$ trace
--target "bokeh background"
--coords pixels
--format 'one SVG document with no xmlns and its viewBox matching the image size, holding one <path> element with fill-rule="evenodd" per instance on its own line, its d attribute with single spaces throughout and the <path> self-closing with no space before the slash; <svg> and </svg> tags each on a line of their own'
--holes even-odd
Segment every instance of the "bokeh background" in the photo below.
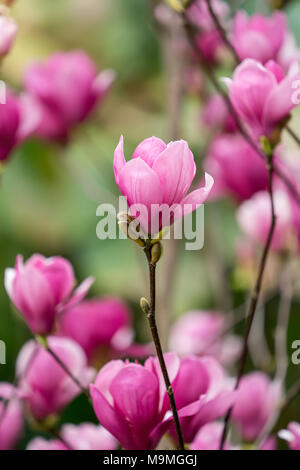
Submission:
<svg viewBox="0 0 300 470">
<path fill-rule="evenodd" d="M 16 256 L 19 252 L 26 258 L 37 251 L 47 256 L 62 255 L 72 262 L 79 282 L 91 274 L 96 278 L 90 295 L 112 294 L 122 297 L 131 307 L 138 339 L 145 342 L 148 338 L 147 326 L 138 306 L 139 298 L 147 293 L 144 261 L 136 246 L 128 241 L 112 240 L 99 241 L 96 236 L 96 207 L 103 202 L 113 202 L 119 193 L 114 181 L 112 168 L 113 152 L 121 133 L 125 136 L 125 150 L 128 157 L 139 142 L 148 136 L 155 135 L 167 140 L 169 136 L 168 83 L 164 53 L 152 18 L 150 0 L 17 0 L 12 12 L 19 25 L 19 33 L 12 51 L 5 60 L 1 72 L 1 79 L 16 89 L 21 89 L 24 70 L 33 61 L 46 58 L 52 53 L 59 50 L 83 49 L 90 54 L 100 69 L 111 68 L 117 72 L 116 82 L 103 106 L 76 130 L 69 145 L 65 148 L 35 140 L 29 141 L 15 152 L 1 180 L 0 199 L 0 315 L 0 339 L 6 342 L 7 365 L 0 365 L 0 380 L 13 381 L 16 356 L 21 346 L 30 336 L 25 324 L 13 310 L 3 286 L 4 269 L 13 265 Z M 235 307 L 245 303 L 251 280 L 235 269 L 235 246 L 239 233 L 236 221 L 234 204 L 228 200 L 207 204 L 205 208 L 205 223 L 206 239 L 204 247 L 200 252 L 185 251 L 181 245 L 172 292 L 171 315 L 173 320 L 189 310 L 204 309 L 228 310 L 228 303 Z M 207 145 L 207 133 L 203 128 L 200 118 L 201 104 L 197 96 L 188 94 L 184 97 L 181 119 L 181 138 L 187 139 L 199 163 L 204 156 Z M 64 412 L 63 421 L 76 422 L 94 418 L 84 399 L 78 398 Z M 278 297 L 275 292 L 266 307 L 266 335 L 269 346 L 273 351 L 273 336 L 278 306 Z M 289 2 L 287 11 L 291 28 L 300 45 L 300 0 Z M 300 338 L 300 302 L 296 297 L 293 303 L 288 343 Z M 233 2 L 250 12 L 261 10 L 266 2 Z M 290 364 L 287 385 L 293 383 L 299 375 L 299 368 Z M 288 410 L 293 420 L 300 420 L 299 400 Z M 295 114 L 293 124 L 294 129 L 300 128 L 300 117 Z M 28 430 L 20 447 L 26 443 L 33 432 Z M 158 270 L 158 277 L 163 277 L 164 258 Z M 228 300 L 224 294 L 224 285 L 233 294 Z M 242 332 L 241 326 L 237 326 L 236 333 Z M 250 360 L 247 368 L 254 368 Z"/>
</svg>

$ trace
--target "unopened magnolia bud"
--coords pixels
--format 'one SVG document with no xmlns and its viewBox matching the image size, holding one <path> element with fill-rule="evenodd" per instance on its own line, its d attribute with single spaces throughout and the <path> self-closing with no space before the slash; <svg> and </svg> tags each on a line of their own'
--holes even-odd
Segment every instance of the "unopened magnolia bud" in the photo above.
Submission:
<svg viewBox="0 0 300 470">
<path fill-rule="evenodd" d="M 152 264 L 156 264 L 160 259 L 162 255 L 162 246 L 160 242 L 157 242 L 152 246 L 151 251 L 151 260 Z"/>
<path fill-rule="evenodd" d="M 119 221 L 118 224 L 120 229 L 128 238 L 136 243 L 141 247 L 144 248 L 145 246 L 145 242 L 144 240 L 140 238 L 136 238 L 135 234 L 131 233 L 130 226 L 127 222 L 123 221 Z"/>
<path fill-rule="evenodd" d="M 148 300 L 144 297 L 143 296 L 140 300 L 140 306 L 144 313 L 147 314 L 148 314 L 150 310 L 150 306 Z"/>
<path fill-rule="evenodd" d="M 263 151 L 269 158 L 273 153 L 273 149 L 271 144 L 268 138 L 264 136 L 262 136 L 260 140 L 262 149 L 263 149 Z"/>
</svg>

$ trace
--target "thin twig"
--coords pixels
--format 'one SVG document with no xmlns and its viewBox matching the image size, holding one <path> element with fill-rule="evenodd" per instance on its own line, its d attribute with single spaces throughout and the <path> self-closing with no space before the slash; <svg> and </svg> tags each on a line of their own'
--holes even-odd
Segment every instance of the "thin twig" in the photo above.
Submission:
<svg viewBox="0 0 300 470">
<path fill-rule="evenodd" d="M 206 3 L 214 23 L 220 35 L 227 47 L 230 51 L 234 59 L 238 64 L 240 61 L 239 57 L 234 47 L 228 37 L 226 31 L 220 22 L 217 16 L 216 12 L 215 12 L 210 0 L 206 0 Z"/>
<path fill-rule="evenodd" d="M 237 376 L 235 387 L 236 391 L 238 388 L 245 369 L 248 352 L 248 342 L 260 295 L 264 273 L 267 261 L 276 224 L 276 217 L 274 204 L 273 185 L 273 156 L 269 157 L 268 174 L 268 186 L 271 208 L 271 223 L 267 239 L 263 251 L 259 267 L 257 279 L 251 297 L 249 306 L 246 317 L 247 321 L 246 329 L 244 337 L 243 345 Z M 232 412 L 232 406 L 228 411 L 224 423 L 224 427 L 221 441 L 220 450 L 222 450 L 227 436 L 227 432 Z"/>
<path fill-rule="evenodd" d="M 48 344 L 44 345 L 45 349 L 53 358 L 60 366 L 64 371 L 71 379 L 88 399 L 90 399 L 90 395 L 89 392 L 81 383 L 72 373 L 69 369 Z"/>
<path fill-rule="evenodd" d="M 300 139 L 297 135 L 291 128 L 290 126 L 286 126 L 286 130 L 299 146 L 300 146 Z"/>
<path fill-rule="evenodd" d="M 156 266 L 151 259 L 151 246 L 146 246 L 144 250 L 147 258 L 149 270 L 150 292 L 150 307 L 147 316 L 153 340 L 163 376 L 172 412 L 179 445 L 180 450 L 184 450 L 184 443 L 178 414 L 173 390 L 165 362 L 162 349 L 156 321 L 156 313 L 155 309 L 156 301 Z"/>
</svg>

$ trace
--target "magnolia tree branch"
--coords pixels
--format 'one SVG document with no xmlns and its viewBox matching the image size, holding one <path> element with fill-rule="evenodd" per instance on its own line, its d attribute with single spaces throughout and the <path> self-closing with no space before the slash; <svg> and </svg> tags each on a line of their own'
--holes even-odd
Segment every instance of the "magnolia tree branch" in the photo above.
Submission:
<svg viewBox="0 0 300 470">
<path fill-rule="evenodd" d="M 243 341 L 243 346 L 239 364 L 235 388 L 237 390 L 244 372 L 248 355 L 248 342 L 259 299 L 261 291 L 264 273 L 267 261 L 276 224 L 276 217 L 274 204 L 273 185 L 273 155 L 268 157 L 268 189 L 270 198 L 271 212 L 271 222 L 266 242 L 263 251 L 259 266 L 258 274 L 254 288 L 252 292 L 250 301 L 246 317 L 247 321 L 245 333 Z M 224 446 L 232 412 L 232 408 L 230 408 L 225 418 L 224 426 L 220 448 L 222 450 Z"/>
<path fill-rule="evenodd" d="M 150 291 L 150 305 L 145 299 L 141 299 L 141 306 L 144 312 L 146 313 L 159 362 L 163 376 L 172 412 L 179 445 L 180 450 L 184 450 L 184 443 L 178 414 L 173 390 L 165 362 L 160 339 L 156 322 L 156 263 L 153 261 L 151 252 L 152 250 L 152 244 L 145 246 L 144 250 L 147 259 L 149 271 Z"/>
</svg>

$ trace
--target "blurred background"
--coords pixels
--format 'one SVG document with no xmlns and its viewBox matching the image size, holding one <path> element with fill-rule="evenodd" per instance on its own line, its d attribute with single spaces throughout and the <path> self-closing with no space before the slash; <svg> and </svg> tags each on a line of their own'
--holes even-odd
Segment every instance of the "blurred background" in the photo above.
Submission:
<svg viewBox="0 0 300 470">
<path fill-rule="evenodd" d="M 125 138 L 125 153 L 128 159 L 137 144 L 145 138 L 154 135 L 170 141 L 170 105 L 168 94 L 170 76 L 169 65 L 165 59 L 168 45 L 155 26 L 150 0 L 20 0 L 15 2 L 12 12 L 19 25 L 19 33 L 13 49 L 2 65 L 1 78 L 17 90 L 21 89 L 24 71 L 31 62 L 46 58 L 52 53 L 59 50 L 83 49 L 93 58 L 99 69 L 111 68 L 117 72 L 116 81 L 103 106 L 77 128 L 68 146 L 64 147 L 31 139 L 15 152 L 1 180 L 0 205 L 0 296 L 0 339 L 6 343 L 6 365 L 0 365 L 0 381 L 13 381 L 15 359 L 21 346 L 30 336 L 25 324 L 13 310 L 3 285 L 4 269 L 13 265 L 17 254 L 22 253 L 25 259 L 37 252 L 47 256 L 62 255 L 73 263 L 78 283 L 90 275 L 96 277 L 90 296 L 111 294 L 122 297 L 132 309 L 137 338 L 143 342 L 149 339 L 147 325 L 138 306 L 139 298 L 147 293 L 146 269 L 142 255 L 132 242 L 120 240 L 99 240 L 96 236 L 96 207 L 103 202 L 112 202 L 119 194 L 112 172 L 113 152 L 122 133 Z M 176 272 L 165 273 L 168 247 L 158 269 L 159 284 L 168 281 L 165 276 L 173 276 L 169 316 L 173 321 L 187 311 L 211 309 L 229 312 L 246 301 L 252 279 L 251 273 L 236 268 L 236 242 L 239 236 L 233 201 L 227 200 L 205 204 L 205 244 L 201 251 L 185 251 L 183 244 L 179 249 Z M 198 162 L 203 159 L 207 145 L 207 133 L 200 120 L 201 103 L 197 95 L 187 93 L 182 103 L 179 130 L 181 138 L 187 139 Z M 63 420 L 74 422 L 94 418 L 84 400 L 80 397 L 64 411 Z M 274 347 L 273 336 L 278 306 L 278 296 L 275 292 L 266 306 L 266 337 L 271 353 Z M 300 45 L 300 0 L 290 1 L 286 10 L 292 30 Z M 300 337 L 300 302 L 296 297 L 293 302 L 289 333 L 288 345 Z M 261 9 L 265 2 L 231 2 L 251 12 Z M 288 372 L 287 385 L 292 384 L 299 375 L 299 369 L 291 364 Z M 288 410 L 293 420 L 300 420 L 299 400 Z M 293 124 L 295 130 L 300 122 L 300 115 L 295 114 Z M 243 332 L 242 326 L 237 324 L 236 333 Z M 255 367 L 249 360 L 248 369 Z M 201 163 L 197 174 L 201 177 Z M 30 431 L 24 438 L 27 443 Z"/>
</svg>

